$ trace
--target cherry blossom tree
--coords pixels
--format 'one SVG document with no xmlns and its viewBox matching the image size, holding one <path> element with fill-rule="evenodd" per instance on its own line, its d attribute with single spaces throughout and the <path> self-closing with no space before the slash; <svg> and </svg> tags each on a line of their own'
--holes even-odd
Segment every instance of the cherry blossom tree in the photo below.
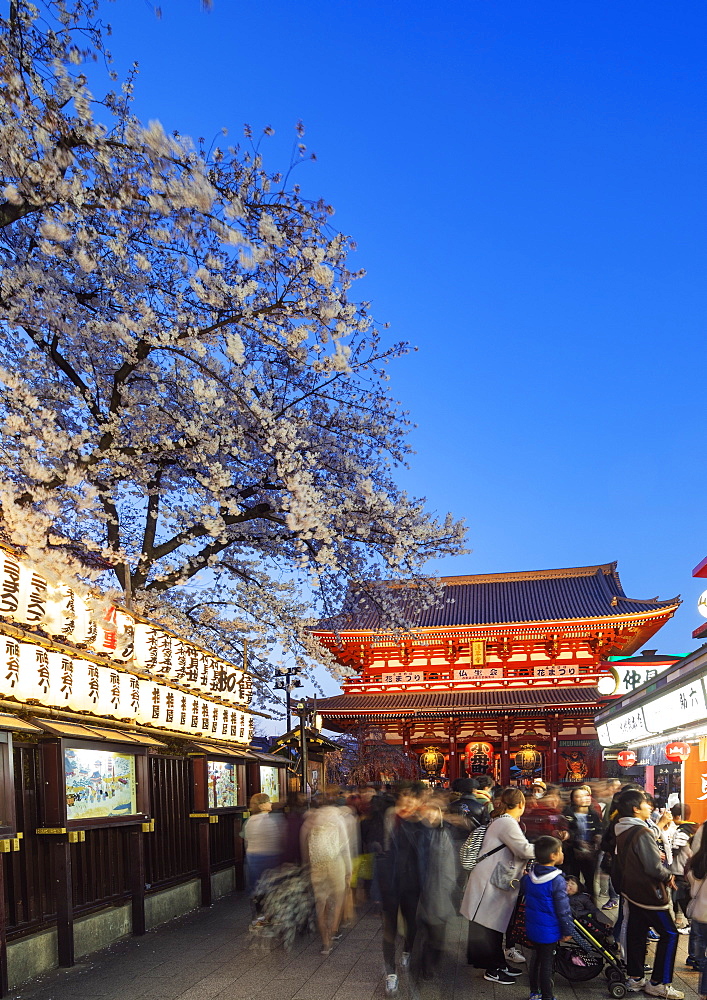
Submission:
<svg viewBox="0 0 707 1000">
<path fill-rule="evenodd" d="M 228 646 L 249 632 L 264 648 L 273 642 L 322 657 L 307 633 L 307 616 L 335 612 L 348 581 L 422 576 L 428 558 L 461 551 L 463 528 L 449 515 L 439 520 L 396 485 L 396 469 L 407 460 L 409 420 L 389 392 L 387 365 L 406 350 L 406 344 L 386 344 L 365 303 L 352 298 L 351 240 L 331 227 L 331 207 L 305 200 L 291 173 L 270 173 L 248 128 L 244 144 L 212 148 L 164 130 L 157 120 L 143 126 L 130 110 L 134 74 L 118 87 L 94 0 L 11 1 L 8 19 L 0 19 L 0 410 L 3 477 L 0 500 L 7 529 L 15 540 L 45 555 L 48 540 L 58 552 L 67 538 L 106 559 L 112 568 L 98 583 L 115 586 L 142 612 L 167 614 Z M 105 92 L 96 97 L 90 88 L 106 66 Z M 296 160 L 309 158 L 299 125 Z"/>
</svg>

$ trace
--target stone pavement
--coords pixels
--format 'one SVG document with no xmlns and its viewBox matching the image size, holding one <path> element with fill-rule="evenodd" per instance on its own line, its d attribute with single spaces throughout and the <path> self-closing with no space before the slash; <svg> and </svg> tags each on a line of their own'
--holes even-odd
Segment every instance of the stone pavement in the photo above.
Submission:
<svg viewBox="0 0 707 1000">
<path fill-rule="evenodd" d="M 130 938 L 96 954 L 70 970 L 61 969 L 17 988 L 10 995 L 17 1000 L 385 1000 L 380 918 L 370 906 L 365 907 L 329 957 L 322 957 L 317 934 L 298 939 L 292 953 L 255 942 L 248 930 L 251 909 L 243 892 L 220 899 L 211 908 L 193 912 L 139 938 Z M 447 928 L 447 960 L 436 980 L 415 985 L 404 972 L 400 974 L 399 1000 L 526 1000 L 529 992 L 526 974 L 510 987 L 485 982 L 482 973 L 467 966 L 465 953 L 467 922 L 459 917 Z M 607 1000 L 608 993 L 603 975 L 589 982 L 572 985 L 558 975 L 556 982 L 557 1000 Z M 684 968 L 687 937 L 681 935 L 674 984 L 686 993 L 686 1000 L 695 1000 L 698 976 Z"/>
</svg>

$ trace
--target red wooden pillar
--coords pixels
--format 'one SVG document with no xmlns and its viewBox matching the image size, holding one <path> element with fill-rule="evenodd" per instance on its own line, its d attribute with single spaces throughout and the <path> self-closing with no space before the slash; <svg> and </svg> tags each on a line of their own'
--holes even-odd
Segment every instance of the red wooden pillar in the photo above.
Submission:
<svg viewBox="0 0 707 1000">
<path fill-rule="evenodd" d="M 560 723 L 556 714 L 553 714 L 549 720 L 550 750 L 549 748 L 548 775 L 547 780 L 552 783 L 558 783 L 559 779 L 559 746 L 558 735 L 560 727 Z"/>
<path fill-rule="evenodd" d="M 449 784 L 460 776 L 460 770 L 458 746 L 457 741 L 460 729 L 460 725 L 458 720 L 451 718 L 448 725 L 449 747 L 449 752 L 448 776 Z"/>
<path fill-rule="evenodd" d="M 510 783 L 510 723 L 508 715 L 503 715 L 501 723 L 501 783 L 504 787 Z"/>
<path fill-rule="evenodd" d="M 406 756 L 411 756 L 411 743 L 413 728 L 412 722 L 409 720 L 403 720 L 401 728 L 402 746 L 403 751 Z"/>
</svg>

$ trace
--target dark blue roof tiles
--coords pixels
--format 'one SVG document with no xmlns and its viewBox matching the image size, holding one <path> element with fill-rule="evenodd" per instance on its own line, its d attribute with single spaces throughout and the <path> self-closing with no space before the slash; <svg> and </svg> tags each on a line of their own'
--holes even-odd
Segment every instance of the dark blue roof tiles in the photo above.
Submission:
<svg viewBox="0 0 707 1000">
<path fill-rule="evenodd" d="M 661 602 L 657 599 L 639 600 L 625 597 L 614 562 L 606 565 L 520 573 L 441 578 L 442 598 L 436 606 L 423 610 L 416 609 L 414 593 L 401 586 L 386 586 L 387 597 L 394 599 L 401 618 L 419 628 L 443 627 L 618 617 L 668 608 L 679 603 L 679 598 Z M 352 631 L 390 628 L 391 624 L 385 625 L 376 602 L 359 591 L 349 595 L 341 614 L 332 619 L 320 622 L 318 627 Z"/>
<path fill-rule="evenodd" d="M 598 705 L 599 696 L 596 686 L 576 686 L 571 687 L 513 689 L 473 691 L 431 691 L 383 692 L 376 694 L 345 693 L 331 698 L 317 700 L 317 710 L 327 717 L 350 714 L 393 714 L 397 712 L 438 712 L 510 709 L 519 710 L 553 708 L 558 706 L 577 707 L 593 707 Z"/>
</svg>

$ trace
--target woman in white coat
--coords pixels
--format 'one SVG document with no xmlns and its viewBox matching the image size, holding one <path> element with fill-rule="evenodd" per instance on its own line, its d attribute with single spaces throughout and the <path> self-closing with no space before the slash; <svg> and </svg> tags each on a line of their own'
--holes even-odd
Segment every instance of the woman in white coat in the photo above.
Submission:
<svg viewBox="0 0 707 1000">
<path fill-rule="evenodd" d="M 520 971 L 507 966 L 503 950 L 503 936 L 511 919 L 518 895 L 519 881 L 527 860 L 534 858 L 534 847 L 527 840 L 518 822 L 525 808 L 525 797 L 519 788 L 507 788 L 503 792 L 485 834 L 478 861 L 469 878 L 460 909 L 461 914 L 470 921 L 469 932 L 468 959 L 470 964 L 486 970 L 484 978 L 505 985 L 512 983 Z M 510 888 L 505 890 L 493 885 L 491 879 L 497 864 L 514 872 L 516 879 Z"/>
</svg>

